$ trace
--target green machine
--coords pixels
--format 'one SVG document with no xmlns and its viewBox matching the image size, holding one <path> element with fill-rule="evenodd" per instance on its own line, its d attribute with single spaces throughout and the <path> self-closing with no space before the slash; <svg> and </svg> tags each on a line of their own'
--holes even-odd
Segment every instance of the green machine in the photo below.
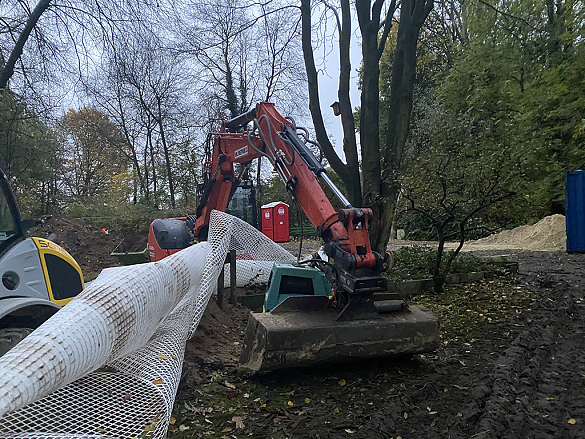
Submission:
<svg viewBox="0 0 585 439">
<path fill-rule="evenodd" d="M 331 297 L 332 293 L 330 284 L 325 275 L 322 271 L 315 268 L 285 263 L 278 262 L 273 264 L 268 284 L 264 302 L 264 310 L 268 312 L 272 310 L 278 305 L 290 297 L 317 296 Z"/>
</svg>

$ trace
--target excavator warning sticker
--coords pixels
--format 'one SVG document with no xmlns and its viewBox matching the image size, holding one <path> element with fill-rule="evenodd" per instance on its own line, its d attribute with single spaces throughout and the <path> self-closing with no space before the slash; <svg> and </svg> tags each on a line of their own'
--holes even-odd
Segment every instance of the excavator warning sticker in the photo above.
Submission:
<svg viewBox="0 0 585 439">
<path fill-rule="evenodd" d="M 236 159 L 240 157 L 244 156 L 248 154 L 248 146 L 245 146 L 239 149 L 234 152 L 234 158 Z"/>
</svg>

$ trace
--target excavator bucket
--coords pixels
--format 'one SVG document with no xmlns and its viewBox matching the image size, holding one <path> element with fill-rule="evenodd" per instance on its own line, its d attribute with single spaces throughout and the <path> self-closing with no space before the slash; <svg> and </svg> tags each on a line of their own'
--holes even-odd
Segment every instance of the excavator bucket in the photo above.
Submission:
<svg viewBox="0 0 585 439">
<path fill-rule="evenodd" d="M 239 363 L 242 370 L 261 373 L 284 368 L 312 366 L 322 363 L 334 363 L 359 359 L 389 357 L 429 352 L 438 347 L 438 318 L 421 306 L 414 306 L 407 308 L 393 306 L 395 301 L 385 301 L 365 312 L 358 312 L 346 320 L 340 319 L 339 314 L 335 309 L 326 307 L 330 299 L 322 296 L 290 297 L 269 312 L 263 313 L 252 313 L 246 330 L 244 348 Z"/>
</svg>

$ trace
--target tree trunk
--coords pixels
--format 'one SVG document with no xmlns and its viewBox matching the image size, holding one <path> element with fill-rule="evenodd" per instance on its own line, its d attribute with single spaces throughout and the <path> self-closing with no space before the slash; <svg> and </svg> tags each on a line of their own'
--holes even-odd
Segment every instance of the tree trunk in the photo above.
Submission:
<svg viewBox="0 0 585 439">
<path fill-rule="evenodd" d="M 421 27 L 433 6 L 432 0 L 403 0 L 401 9 L 396 48 L 392 68 L 392 78 L 390 102 L 385 143 L 383 150 L 383 170 L 380 181 L 380 198 L 374 210 L 373 229 L 371 235 L 372 247 L 379 252 L 384 252 L 391 233 L 391 228 L 394 217 L 395 207 L 400 188 L 397 182 L 397 176 L 402 164 L 402 158 L 408 134 L 416 74 L 416 60 L 417 42 Z"/>
<path fill-rule="evenodd" d="M 170 159 L 169 152 L 165 136 L 165 131 L 164 131 L 160 98 L 157 98 L 158 113 L 157 122 L 158 124 L 162 142 L 166 165 L 169 188 L 171 200 L 171 207 L 174 209 L 176 205 L 175 199 L 174 188 L 174 184 L 172 176 Z"/>
<path fill-rule="evenodd" d="M 128 130 L 120 97 L 118 95 L 118 107 L 120 114 L 122 129 L 124 136 L 129 147 L 131 151 L 131 157 L 133 164 L 135 171 L 136 169 L 139 184 L 141 189 L 141 191 L 145 192 L 146 199 L 148 200 L 148 192 L 145 188 L 144 180 L 141 171 L 137 155 L 135 146 L 130 137 Z M 136 205 L 136 193 L 134 203 Z"/>
<path fill-rule="evenodd" d="M 357 151 L 355 122 L 350 97 L 350 88 L 351 70 L 350 53 L 351 31 L 351 17 L 350 4 L 349 0 L 341 0 L 341 7 L 342 13 L 339 44 L 340 60 L 340 69 L 338 95 L 340 106 L 340 113 L 343 131 L 343 149 L 346 160 L 346 166 L 348 170 L 348 180 L 344 180 L 348 197 L 353 206 L 360 207 L 362 204 L 362 198 L 358 156 Z"/>
<path fill-rule="evenodd" d="M 46 10 L 49 7 L 51 0 L 40 0 L 29 16 L 21 33 L 0 75 L 0 91 L 6 88 L 9 80 L 12 76 L 14 72 L 14 66 L 22 54 L 24 45 L 41 16 Z"/>
<path fill-rule="evenodd" d="M 301 0 L 301 15 L 302 47 L 307 77 L 309 97 L 309 107 L 315 129 L 317 140 L 321 146 L 328 161 L 333 169 L 345 183 L 349 201 L 353 204 L 361 204 L 359 194 L 360 190 L 359 185 L 359 173 L 353 172 L 341 160 L 335 151 L 327 135 L 320 107 L 317 70 L 316 70 L 311 39 L 311 4 L 310 0 Z M 357 151 L 356 153 L 356 166 L 357 164 Z M 347 100 L 349 103 L 349 96 Z"/>
<path fill-rule="evenodd" d="M 370 0 L 356 0 L 356 6 L 362 38 L 362 83 L 360 117 L 360 140 L 362 159 L 362 169 L 363 183 L 362 187 L 364 204 L 373 210 L 372 226 L 370 230 L 370 239 L 374 250 L 379 250 L 382 245 L 380 240 L 381 210 L 383 206 L 381 202 L 381 178 L 379 116 L 379 70 L 378 37 L 379 16 L 370 18 Z"/>
<path fill-rule="evenodd" d="M 235 118 L 238 114 L 238 106 L 237 99 L 233 85 L 233 77 L 231 68 L 228 57 L 229 51 L 229 46 L 226 40 L 226 46 L 224 52 L 224 61 L 226 70 L 226 74 L 225 78 L 226 82 L 225 86 L 226 94 L 228 109 L 230 112 L 230 117 Z"/>
<path fill-rule="evenodd" d="M 444 248 L 445 238 L 443 230 L 443 225 L 438 226 L 438 236 L 439 240 L 437 252 L 437 255 L 435 259 L 435 264 L 433 270 L 434 293 L 441 293 L 445 282 L 445 275 L 442 275 L 441 270 L 441 265 L 442 259 L 444 252 Z"/>
<path fill-rule="evenodd" d="M 149 129 L 147 133 L 147 141 L 149 145 L 151 160 L 152 174 L 153 190 L 153 194 L 154 206 L 157 210 L 159 207 L 158 200 L 157 187 L 156 166 L 154 150 L 152 142 L 152 131 Z"/>
<path fill-rule="evenodd" d="M 386 137 L 385 152 L 381 153 L 380 144 L 379 117 L 379 62 L 391 25 L 397 2 L 393 0 L 387 8 L 384 23 L 380 21 L 384 0 L 356 0 L 355 5 L 361 32 L 362 62 L 362 81 L 360 119 L 360 134 L 362 181 L 362 195 L 360 203 L 372 208 L 373 214 L 370 236 L 373 250 L 384 252 L 390 235 L 399 187 L 395 182 L 395 170 L 399 167 L 408 131 L 416 68 L 416 45 L 420 29 L 433 6 L 433 0 L 402 0 L 398 33 L 399 37 L 393 75 L 391 99 L 393 103 L 389 112 L 391 119 Z M 341 0 L 342 18 L 341 23 L 334 9 L 340 30 L 340 77 L 339 96 L 344 136 L 344 150 L 348 165 L 344 164 L 335 153 L 325 132 L 318 96 L 318 81 L 311 42 L 311 0 L 301 0 L 302 44 L 309 89 L 309 104 L 317 136 L 332 167 L 347 185 L 349 200 L 355 205 L 359 200 L 359 171 L 351 166 L 358 161 L 354 135 L 352 144 L 352 134 L 355 130 L 349 98 L 349 45 L 351 32 L 348 0 Z"/>
</svg>

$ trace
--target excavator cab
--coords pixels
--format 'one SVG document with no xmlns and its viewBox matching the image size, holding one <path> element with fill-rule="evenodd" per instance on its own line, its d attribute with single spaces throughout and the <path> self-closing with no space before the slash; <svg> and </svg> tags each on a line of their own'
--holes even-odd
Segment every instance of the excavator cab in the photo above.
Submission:
<svg viewBox="0 0 585 439">
<path fill-rule="evenodd" d="M 2 193 L 0 199 L 0 257 L 8 251 L 8 250 L 19 242 L 25 239 L 25 231 L 34 225 L 34 221 L 22 221 L 13 193 L 9 186 L 6 176 L 2 172 L 0 176 L 0 185 Z"/>
<path fill-rule="evenodd" d="M 41 238 L 26 238 L 26 230 L 37 223 L 32 220 L 22 220 L 15 198 L 4 173 L 0 170 L 0 267 L 0 356 L 6 352 L 70 301 L 85 288 L 80 267 L 68 252 L 54 242 Z"/>
<path fill-rule="evenodd" d="M 252 181 L 246 180 L 242 180 L 238 185 L 226 209 L 226 213 L 237 217 L 256 228 L 258 228 L 256 197 L 256 188 Z"/>
</svg>

